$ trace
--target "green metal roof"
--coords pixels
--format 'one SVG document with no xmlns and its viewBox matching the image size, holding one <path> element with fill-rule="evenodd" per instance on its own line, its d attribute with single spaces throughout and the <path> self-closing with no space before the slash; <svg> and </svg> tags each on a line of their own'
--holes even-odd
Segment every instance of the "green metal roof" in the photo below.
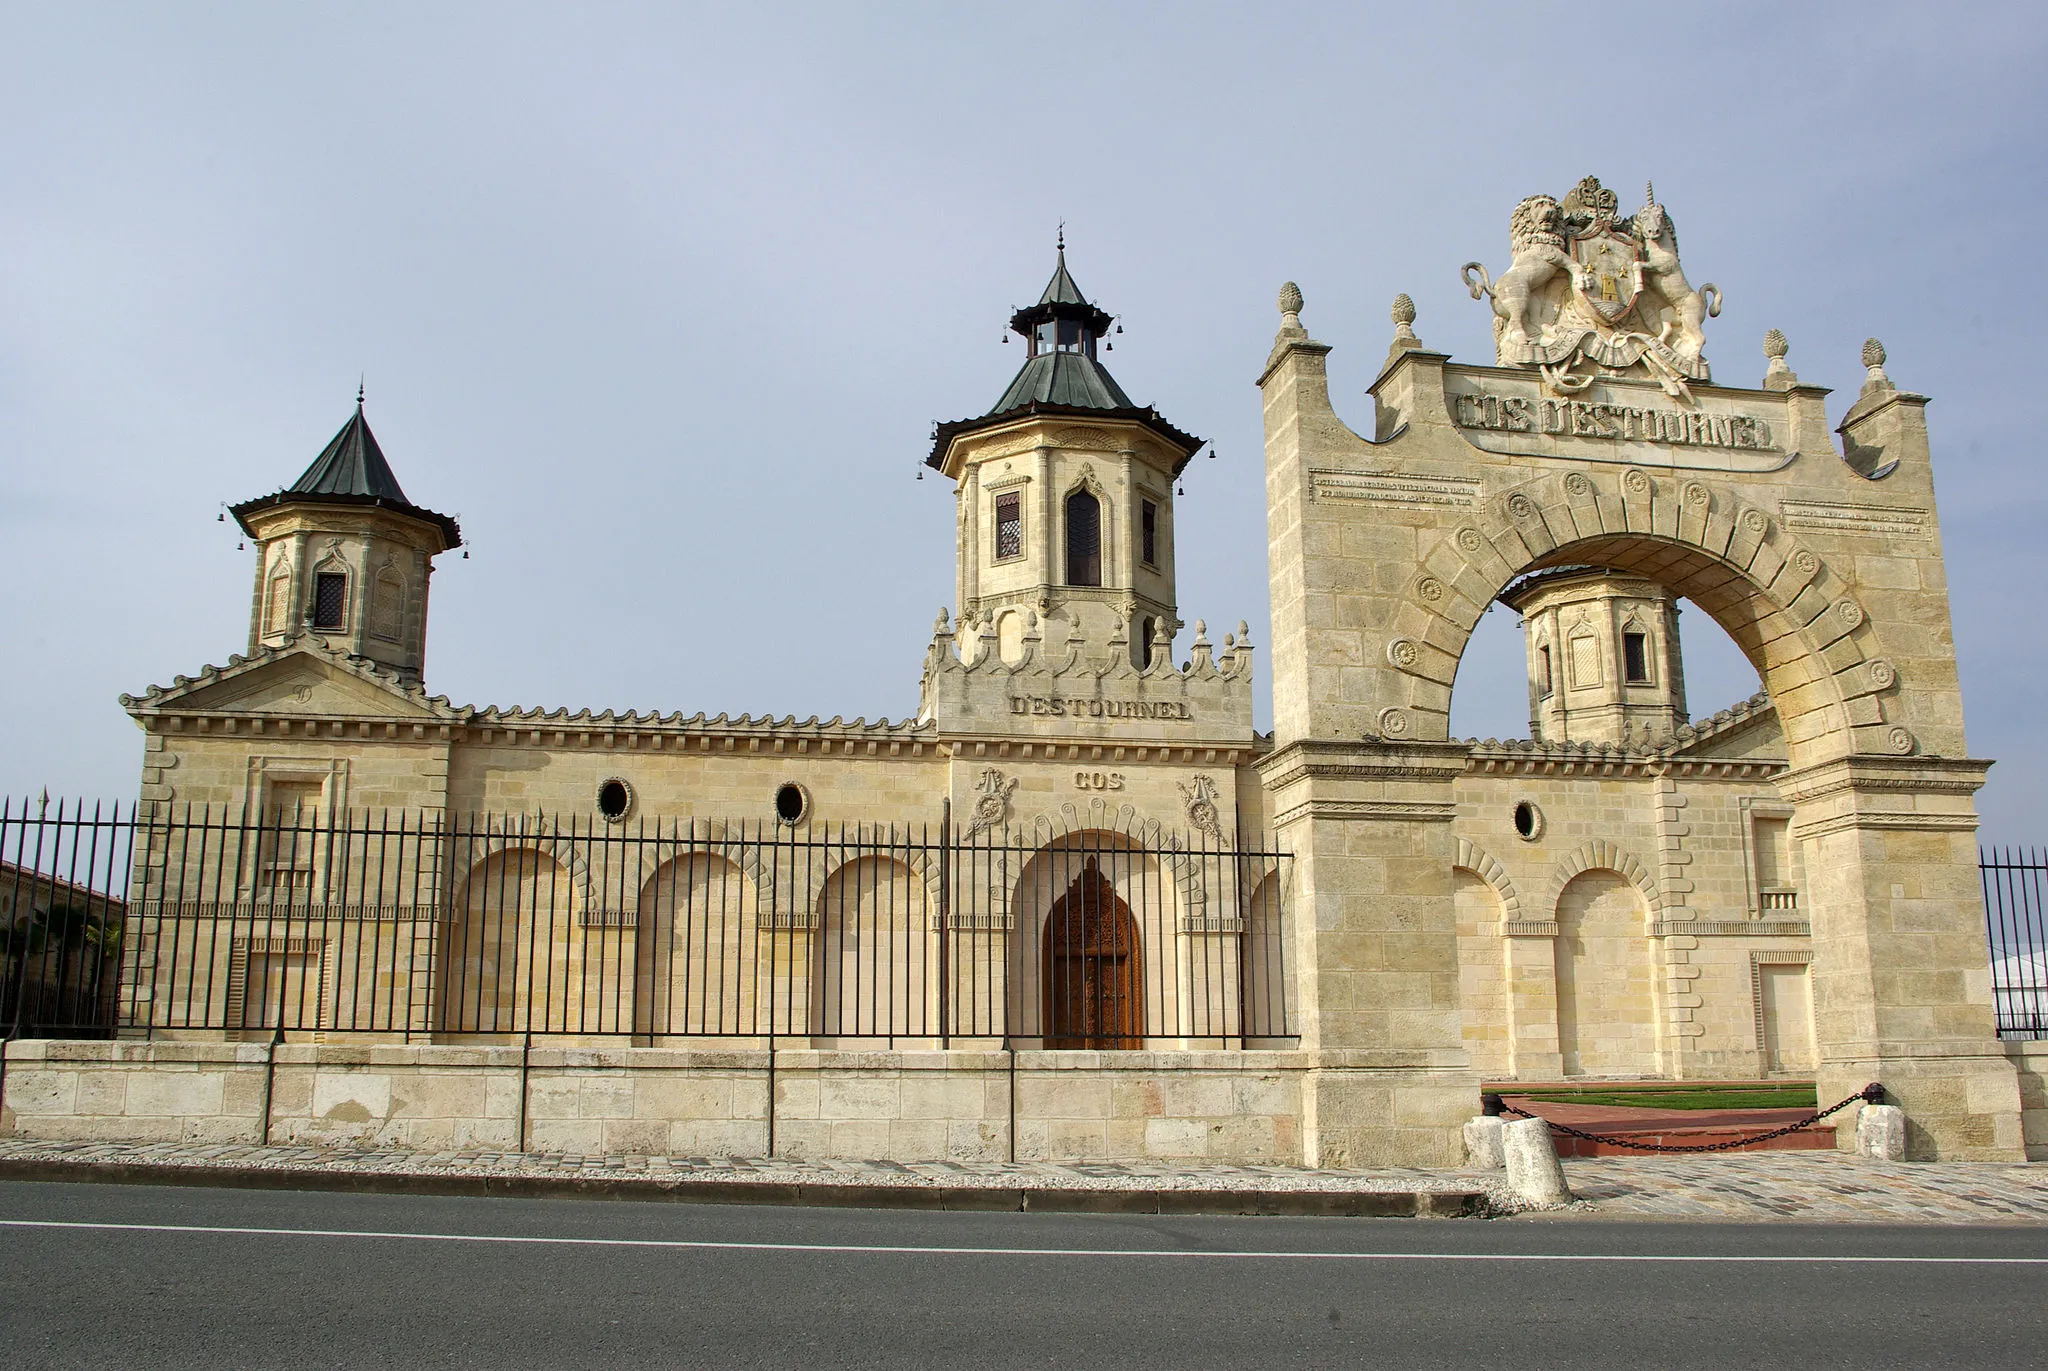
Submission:
<svg viewBox="0 0 2048 1371">
<path fill-rule="evenodd" d="M 1005 392 L 988 413 L 997 415 L 1034 401 L 1087 408 L 1128 409 L 1137 407 L 1100 363 L 1080 352 L 1051 352 L 1027 360 Z"/>
<path fill-rule="evenodd" d="M 1089 303 L 1081 293 L 1070 274 L 1064 259 L 1063 246 L 1058 253 L 1056 271 L 1042 294 L 1038 303 L 1042 305 L 1056 303 L 1085 305 Z"/>
<path fill-rule="evenodd" d="M 232 506 L 230 510 L 245 533 L 255 536 L 246 516 L 273 507 L 297 503 L 386 508 L 438 527 L 446 549 L 462 545 L 459 526 L 453 518 L 412 504 L 405 495 L 366 422 L 359 393 L 356 412 L 290 488 Z"/>
<path fill-rule="evenodd" d="M 371 496 L 409 504 L 366 421 L 360 396 L 355 413 L 288 491 L 302 494 Z"/>
</svg>

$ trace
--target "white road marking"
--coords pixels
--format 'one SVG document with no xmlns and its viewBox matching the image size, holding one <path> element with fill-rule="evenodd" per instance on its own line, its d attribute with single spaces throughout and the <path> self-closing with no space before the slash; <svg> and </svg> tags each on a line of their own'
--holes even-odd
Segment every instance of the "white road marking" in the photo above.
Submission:
<svg viewBox="0 0 2048 1371">
<path fill-rule="evenodd" d="M 404 1241 L 716 1251 L 894 1255 L 1228 1260 L 1395 1261 L 1429 1262 L 1670 1263 L 2048 1265 L 2048 1257 L 2003 1257 L 1883 1255 L 1773 1255 L 1498 1253 L 1356 1252 L 962 1247 L 944 1246 L 793 1243 L 366 1231 L 0 1219 L 0 1228 L 312 1238 L 347 1238 Z"/>
</svg>

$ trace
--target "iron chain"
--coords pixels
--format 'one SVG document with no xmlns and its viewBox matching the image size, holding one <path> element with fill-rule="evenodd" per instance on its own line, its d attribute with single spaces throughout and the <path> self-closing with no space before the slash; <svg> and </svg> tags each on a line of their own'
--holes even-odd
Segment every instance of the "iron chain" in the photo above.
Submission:
<svg viewBox="0 0 2048 1371">
<path fill-rule="evenodd" d="M 1856 1102 L 1879 1103 L 1883 1097 L 1883 1088 L 1877 1083 L 1871 1083 L 1862 1090 L 1815 1114 L 1778 1128 L 1754 1135 L 1717 1143 L 1689 1145 L 1669 1145 L 1632 1141 L 1623 1137 L 1592 1133 L 1548 1120 L 1551 1131 L 1593 1142 L 1640 1151 L 1677 1154 L 1694 1154 L 1734 1150 L 1788 1135 L 1819 1123 Z M 1499 1107 L 1502 1113 L 1527 1118 L 1542 1117 L 1504 1103 Z"/>
</svg>

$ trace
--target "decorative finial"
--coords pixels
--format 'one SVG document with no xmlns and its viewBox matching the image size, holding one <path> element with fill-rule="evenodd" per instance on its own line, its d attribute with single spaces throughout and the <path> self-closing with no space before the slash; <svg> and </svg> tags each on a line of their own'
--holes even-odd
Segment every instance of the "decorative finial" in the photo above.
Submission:
<svg viewBox="0 0 2048 1371">
<path fill-rule="evenodd" d="M 1785 360 L 1789 345 L 1784 332 L 1772 327 L 1766 334 L 1762 349 L 1769 360 L 1763 386 L 1769 389 L 1787 389 L 1797 383 L 1797 375 L 1790 370 Z"/>
<path fill-rule="evenodd" d="M 1063 253 L 1064 249 L 1064 221 L 1060 220 L 1058 225 L 1056 237 L 1056 248 L 1058 252 Z"/>
<path fill-rule="evenodd" d="M 360 410 L 364 404 L 365 392 L 365 377 L 359 374 L 359 382 L 357 402 Z"/>
<path fill-rule="evenodd" d="M 1289 281 L 1283 284 L 1278 295 L 1278 307 L 1283 317 L 1283 327 L 1292 328 L 1300 328 L 1299 313 L 1304 305 L 1304 298 L 1296 283 Z"/>
<path fill-rule="evenodd" d="M 1872 337 L 1866 340 L 1862 347 L 1861 358 L 1863 365 L 1874 371 L 1881 369 L 1887 357 L 1886 351 L 1878 338 Z"/>
<path fill-rule="evenodd" d="M 1416 336 L 1411 327 L 1417 315 L 1416 308 L 1411 298 L 1406 293 L 1400 293 L 1393 299 L 1390 316 L 1396 327 L 1396 337 L 1400 340 L 1414 340 Z"/>
</svg>

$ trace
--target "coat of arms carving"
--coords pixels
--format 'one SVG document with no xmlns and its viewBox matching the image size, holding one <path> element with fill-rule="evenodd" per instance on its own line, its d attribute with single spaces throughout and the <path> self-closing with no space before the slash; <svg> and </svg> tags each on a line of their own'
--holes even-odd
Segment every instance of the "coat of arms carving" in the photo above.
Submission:
<svg viewBox="0 0 2048 1371">
<path fill-rule="evenodd" d="M 998 768 L 984 768 L 980 774 L 976 787 L 980 797 L 976 800 L 968 834 L 969 838 L 1000 829 L 1007 821 L 1010 814 L 1010 798 L 1018 786 L 1018 778 L 1005 778 Z"/>
<path fill-rule="evenodd" d="M 1711 282 L 1694 289 L 1681 270 L 1674 222 L 1647 185 L 1645 206 L 1628 217 L 1619 217 L 1617 196 L 1589 175 L 1561 200 L 1545 195 L 1527 196 L 1514 210 L 1510 223 L 1512 262 L 1499 278 L 1490 278 L 1483 263 L 1468 262 L 1460 272 L 1474 299 L 1491 299 L 1499 364 L 1537 367 L 1553 391 L 1567 394 L 1585 389 L 1596 375 L 1621 374 L 1640 367 L 1680 401 L 1691 402 L 1687 381 L 1710 381 L 1711 371 L 1703 355 L 1702 320 L 1720 313 L 1721 293 Z"/>
<path fill-rule="evenodd" d="M 1183 802 L 1188 821 L 1193 828 L 1213 839 L 1221 839 L 1221 819 L 1218 803 L 1218 792 L 1214 779 L 1204 773 L 1194 776 L 1193 784 L 1177 783 Z"/>
</svg>

